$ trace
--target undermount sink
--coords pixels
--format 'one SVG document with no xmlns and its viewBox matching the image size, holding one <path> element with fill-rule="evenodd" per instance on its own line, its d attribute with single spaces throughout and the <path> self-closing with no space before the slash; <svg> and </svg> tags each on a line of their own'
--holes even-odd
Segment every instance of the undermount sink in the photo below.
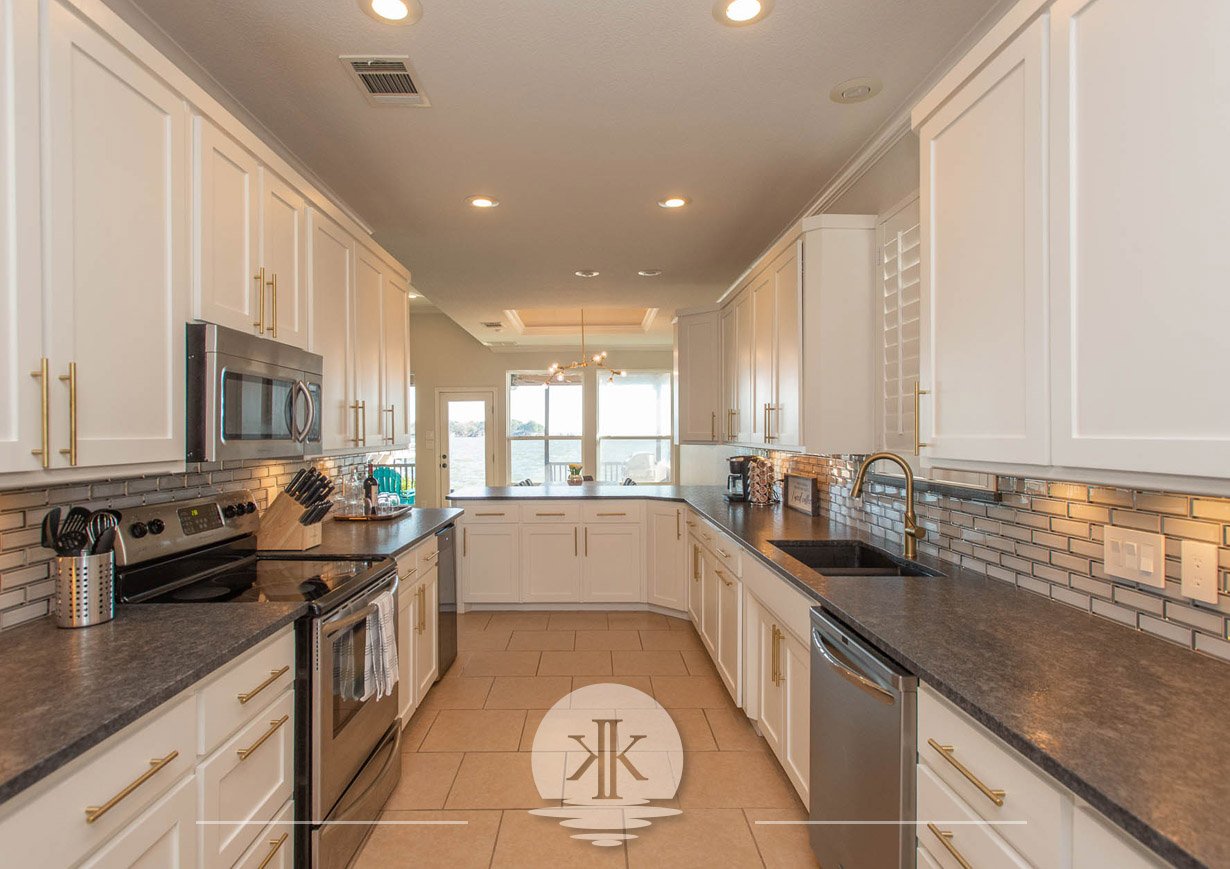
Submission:
<svg viewBox="0 0 1230 869">
<path fill-rule="evenodd" d="M 834 576 L 908 576 L 925 577 L 940 576 L 939 572 L 909 561 L 859 541 L 843 540 L 776 540 L 769 542 L 781 551 L 823 574 Z"/>
</svg>

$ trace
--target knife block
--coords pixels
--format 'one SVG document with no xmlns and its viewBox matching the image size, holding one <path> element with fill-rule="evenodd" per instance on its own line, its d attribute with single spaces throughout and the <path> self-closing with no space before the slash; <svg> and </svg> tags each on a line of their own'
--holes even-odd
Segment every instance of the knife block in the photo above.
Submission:
<svg viewBox="0 0 1230 869">
<path fill-rule="evenodd" d="M 303 551 L 319 545 L 322 541 L 322 523 L 306 526 L 300 524 L 299 520 L 306 510 L 292 498 L 280 491 L 276 498 L 262 516 L 257 536 L 257 550 Z"/>
</svg>

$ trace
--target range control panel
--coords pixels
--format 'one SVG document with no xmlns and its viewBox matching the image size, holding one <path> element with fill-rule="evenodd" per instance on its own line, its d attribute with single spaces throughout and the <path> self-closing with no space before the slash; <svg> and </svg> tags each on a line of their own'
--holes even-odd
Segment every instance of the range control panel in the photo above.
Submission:
<svg viewBox="0 0 1230 869">
<path fill-rule="evenodd" d="M 206 498 L 125 509 L 118 531 L 116 558 L 118 566 L 128 566 L 166 557 L 214 543 L 218 543 L 246 534 L 255 534 L 259 527 L 258 509 L 253 494 L 245 490 Z"/>
</svg>

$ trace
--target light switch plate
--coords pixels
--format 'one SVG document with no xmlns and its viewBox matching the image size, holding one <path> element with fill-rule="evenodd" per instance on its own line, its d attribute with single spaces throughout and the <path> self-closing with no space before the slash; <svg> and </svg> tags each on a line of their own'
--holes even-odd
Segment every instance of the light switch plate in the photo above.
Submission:
<svg viewBox="0 0 1230 869">
<path fill-rule="evenodd" d="M 1193 599 L 1210 603 L 1218 603 L 1218 548 L 1215 544 L 1185 540 L 1181 544 L 1181 590 L 1183 595 Z"/>
<path fill-rule="evenodd" d="M 1160 588 L 1165 586 L 1165 539 L 1163 535 L 1106 525 L 1104 540 L 1104 569 L 1108 575 Z"/>
</svg>

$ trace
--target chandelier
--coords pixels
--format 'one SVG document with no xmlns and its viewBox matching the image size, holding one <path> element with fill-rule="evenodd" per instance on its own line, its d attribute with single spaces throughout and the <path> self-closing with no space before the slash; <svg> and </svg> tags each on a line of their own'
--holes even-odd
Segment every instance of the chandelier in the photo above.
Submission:
<svg viewBox="0 0 1230 869">
<path fill-rule="evenodd" d="M 592 368 L 599 372 L 607 372 L 608 382 L 613 382 L 614 378 L 626 376 L 626 371 L 614 369 L 606 364 L 607 352 L 603 351 L 587 357 L 585 333 L 585 321 L 584 312 L 582 308 L 580 313 L 581 335 L 581 358 L 566 365 L 554 362 L 549 366 L 546 382 L 561 382 L 565 381 L 569 372 Z"/>
</svg>

